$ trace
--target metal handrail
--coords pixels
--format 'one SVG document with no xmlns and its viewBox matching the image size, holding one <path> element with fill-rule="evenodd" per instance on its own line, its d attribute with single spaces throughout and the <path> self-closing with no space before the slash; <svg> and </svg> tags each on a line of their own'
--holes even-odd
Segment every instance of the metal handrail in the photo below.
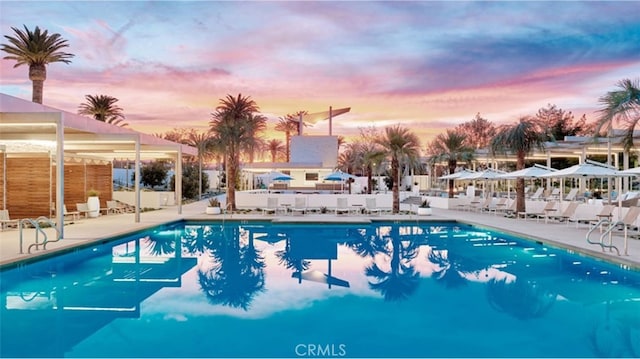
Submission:
<svg viewBox="0 0 640 359">
<path fill-rule="evenodd" d="M 36 251 L 41 244 L 45 250 L 46 250 L 46 245 L 50 242 L 56 242 L 61 239 L 60 234 L 60 230 L 52 220 L 46 217 L 42 216 L 35 219 L 27 218 L 19 220 L 19 240 L 20 254 L 23 254 L 23 232 L 24 224 L 27 223 L 31 224 L 35 230 L 35 242 L 28 246 L 28 253 L 31 254 L 31 250 L 35 245 Z M 48 223 L 51 227 L 55 229 L 57 235 L 55 240 L 49 240 L 47 234 L 40 225 L 40 222 Z M 44 238 L 43 243 L 40 243 L 39 238 L 41 232 Z"/>
<path fill-rule="evenodd" d="M 603 218 L 596 223 L 593 228 L 588 231 L 586 235 L 586 239 L 589 244 L 595 244 L 601 247 L 603 252 L 607 248 L 610 250 L 615 249 L 619 257 L 620 253 L 617 247 L 612 244 L 611 236 L 611 232 L 617 225 L 623 222 L 617 222 L 613 223 L 607 218 Z M 590 238 L 591 233 L 602 225 L 608 223 L 609 227 L 600 237 L 599 241 L 592 241 Z M 605 244 L 603 238 L 609 233 L 609 244 Z"/>
</svg>

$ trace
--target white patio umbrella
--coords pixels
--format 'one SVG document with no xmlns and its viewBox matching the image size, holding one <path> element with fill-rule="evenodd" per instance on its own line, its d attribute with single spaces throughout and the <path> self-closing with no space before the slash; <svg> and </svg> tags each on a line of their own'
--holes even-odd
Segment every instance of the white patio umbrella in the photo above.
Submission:
<svg viewBox="0 0 640 359">
<path fill-rule="evenodd" d="M 475 173 L 475 171 L 471 171 L 466 169 L 462 169 L 461 171 L 455 172 L 454 173 L 438 177 L 438 179 L 460 179 L 460 177 L 462 177 Z"/>
<path fill-rule="evenodd" d="M 562 179 L 567 178 L 607 178 L 619 176 L 619 171 L 612 167 L 601 163 L 587 160 L 585 163 L 579 164 L 560 170 L 540 175 L 538 178 L 558 178 Z M 609 195 L 612 193 L 609 190 Z"/>
<path fill-rule="evenodd" d="M 487 187 L 486 182 L 489 180 L 498 180 L 500 175 L 504 174 L 505 172 L 490 168 L 482 171 L 472 173 L 459 177 L 460 180 L 484 180 L 484 190 L 486 193 Z M 493 187 L 493 182 L 492 185 Z"/>
<path fill-rule="evenodd" d="M 533 166 L 529 167 L 519 170 L 499 175 L 498 178 L 505 179 L 514 179 L 523 178 L 527 179 L 536 178 L 541 175 L 552 172 L 557 171 L 557 170 L 550 167 L 543 166 L 538 164 L 534 164 Z M 510 198 L 510 193 L 511 185 L 509 181 L 509 189 L 508 187 L 509 196 Z"/>
<path fill-rule="evenodd" d="M 502 174 L 497 177 L 505 179 L 530 178 L 535 178 L 548 173 L 556 172 L 558 170 L 548 167 L 535 164 L 533 166 L 519 170 Z"/>
</svg>

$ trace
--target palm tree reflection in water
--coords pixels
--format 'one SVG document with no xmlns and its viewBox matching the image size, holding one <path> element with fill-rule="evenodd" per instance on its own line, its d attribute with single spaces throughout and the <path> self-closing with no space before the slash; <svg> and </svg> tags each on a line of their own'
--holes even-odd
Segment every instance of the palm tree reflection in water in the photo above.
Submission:
<svg viewBox="0 0 640 359">
<path fill-rule="evenodd" d="M 391 229 L 392 231 L 391 235 L 381 239 L 385 240 L 385 246 L 374 245 L 372 248 L 377 248 L 380 256 L 372 257 L 373 263 L 365 269 L 366 276 L 374 278 L 369 283 L 369 287 L 373 290 L 380 292 L 386 301 L 394 301 L 405 300 L 415 293 L 419 285 L 420 275 L 416 270 L 412 260 L 416 258 L 419 246 L 414 241 L 400 241 L 399 226 L 394 224 Z M 378 264 L 378 259 L 388 260 L 389 255 L 391 260 L 389 271 L 385 271 Z"/>
<path fill-rule="evenodd" d="M 206 270 L 198 269 L 199 283 L 208 300 L 213 304 L 220 304 L 236 308 L 241 308 L 246 311 L 257 294 L 264 291 L 265 282 L 264 259 L 259 251 L 255 249 L 251 235 L 236 226 L 221 228 L 222 235 L 219 240 L 206 243 L 215 263 Z M 241 246 L 241 237 L 246 239 L 248 235 L 248 242 L 246 246 Z"/>
</svg>

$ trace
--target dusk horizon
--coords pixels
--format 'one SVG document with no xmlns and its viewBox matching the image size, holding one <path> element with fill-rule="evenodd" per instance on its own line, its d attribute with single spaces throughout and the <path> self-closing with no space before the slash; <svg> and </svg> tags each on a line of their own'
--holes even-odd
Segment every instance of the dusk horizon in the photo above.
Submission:
<svg viewBox="0 0 640 359">
<path fill-rule="evenodd" d="M 48 64 L 43 104 L 76 114 L 86 95 L 108 95 L 117 98 L 131 130 L 154 134 L 177 128 L 207 129 L 219 100 L 229 95 L 250 96 L 269 120 L 265 137 L 284 139 L 284 134 L 273 129 L 278 118 L 303 110 L 312 113 L 347 107 L 352 111 L 333 119 L 333 134 L 353 138 L 361 128 L 402 124 L 419 135 L 423 145 L 446 129 L 471 120 L 478 115 L 496 124 L 510 123 L 550 105 L 591 121 L 596 120 L 600 97 L 615 89 L 621 79 L 636 79 L 640 74 L 640 22 L 636 21 L 640 3 L 623 1 L 603 2 L 367 2 L 220 2 L 216 1 L 104 2 L 66 1 L 36 2 L 6 1 L 0 2 L 3 43 L 14 34 L 10 27 L 49 30 L 69 42 L 65 51 L 75 55 L 70 64 L 56 63 Z M 15 60 L 1 60 L 0 92 L 30 101 L 32 86 L 26 65 L 14 68 Z M 305 129 L 305 135 L 328 135 L 328 124 L 325 120 Z"/>
</svg>

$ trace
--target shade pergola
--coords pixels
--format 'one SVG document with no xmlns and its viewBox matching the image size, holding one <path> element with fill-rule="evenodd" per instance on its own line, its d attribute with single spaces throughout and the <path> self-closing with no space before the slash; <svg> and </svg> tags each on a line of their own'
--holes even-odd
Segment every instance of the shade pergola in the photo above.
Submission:
<svg viewBox="0 0 640 359">
<path fill-rule="evenodd" d="M 7 156 L 17 153 L 49 153 L 56 165 L 54 178 L 56 185 L 55 194 L 56 221 L 62 237 L 64 228 L 64 214 L 62 210 L 64 204 L 65 162 L 70 158 L 80 158 L 93 161 L 111 161 L 115 158 L 133 160 L 134 164 L 136 203 L 135 221 L 140 222 L 140 191 L 139 184 L 140 162 L 144 159 L 167 159 L 175 161 L 176 181 L 176 194 L 179 214 L 182 210 L 181 191 L 182 157 L 197 156 L 197 149 L 129 129 L 108 124 L 93 119 L 17 98 L 0 93 L 0 150 L 2 154 L 3 182 L 3 208 L 7 207 L 6 179 L 13 174 L 6 172 Z"/>
</svg>

